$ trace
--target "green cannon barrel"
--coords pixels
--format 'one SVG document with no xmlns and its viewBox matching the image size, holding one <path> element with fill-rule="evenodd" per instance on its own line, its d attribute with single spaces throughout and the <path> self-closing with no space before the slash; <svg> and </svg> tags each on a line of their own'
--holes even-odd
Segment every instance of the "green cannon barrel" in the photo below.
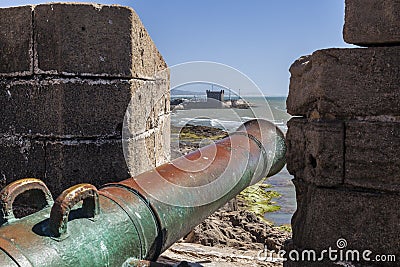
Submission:
<svg viewBox="0 0 400 267">
<path fill-rule="evenodd" d="M 0 230 L 0 266 L 121 266 L 133 260 L 154 260 L 172 244 L 187 234 L 197 225 L 248 186 L 257 182 L 264 177 L 274 175 L 284 166 L 286 149 L 283 133 L 275 126 L 266 120 L 252 120 L 242 125 L 239 129 L 228 137 L 175 160 L 132 178 L 116 183 L 105 184 L 100 190 L 89 184 L 78 184 L 64 191 L 54 202 L 49 191 L 43 182 L 33 178 L 16 181 L 7 186 L 0 192 L 3 220 Z M 17 195 L 30 190 L 41 197 L 34 199 L 43 207 L 40 211 L 19 219 L 15 218 L 12 205 Z"/>
</svg>

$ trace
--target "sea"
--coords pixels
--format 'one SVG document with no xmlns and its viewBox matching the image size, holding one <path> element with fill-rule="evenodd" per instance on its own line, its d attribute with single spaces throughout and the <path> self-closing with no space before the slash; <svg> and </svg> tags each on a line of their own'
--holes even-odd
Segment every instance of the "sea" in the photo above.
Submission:
<svg viewBox="0 0 400 267">
<path fill-rule="evenodd" d="M 218 109 L 173 109 L 171 114 L 171 124 L 177 127 L 181 127 L 189 123 L 195 125 L 216 127 L 230 132 L 234 131 L 245 121 L 255 118 L 261 118 L 269 120 L 279 127 L 285 134 L 287 130 L 287 122 L 291 117 L 286 111 L 286 97 L 242 97 L 240 97 L 252 105 L 249 109 L 226 108 Z M 292 216 L 296 209 L 295 189 L 292 182 L 293 176 L 288 173 L 286 166 L 279 173 L 267 179 L 266 183 L 272 185 L 268 190 L 274 190 L 281 195 L 273 200 L 280 208 L 278 211 L 266 213 L 265 218 L 276 225 L 283 225 L 290 224 Z M 182 98 L 182 96 L 171 96 L 171 101 L 175 98 Z"/>
</svg>

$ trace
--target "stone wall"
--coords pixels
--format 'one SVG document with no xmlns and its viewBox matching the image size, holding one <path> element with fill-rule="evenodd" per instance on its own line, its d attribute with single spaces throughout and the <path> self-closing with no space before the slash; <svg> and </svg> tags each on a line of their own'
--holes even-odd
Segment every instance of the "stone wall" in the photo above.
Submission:
<svg viewBox="0 0 400 267">
<path fill-rule="evenodd" d="M 159 73 L 167 68 L 166 64 L 134 11 L 127 7 L 83 4 L 44 4 L 35 6 L 26 6 L 0 9 L 0 104 L 2 116 L 0 123 L 0 161 L 1 187 L 17 179 L 31 177 L 42 179 L 55 196 L 72 184 L 87 182 L 98 186 L 108 182 L 122 180 L 165 162 L 169 156 L 169 78 L 167 72 Z M 131 134 L 127 136 L 125 154 L 128 159 L 129 170 L 125 162 L 122 144 L 122 131 L 125 113 L 132 98 L 132 102 L 128 110 L 130 121 L 129 129 Z"/>
<path fill-rule="evenodd" d="M 337 251 L 337 260 L 330 261 L 326 253 L 324 262 L 302 261 L 298 262 L 288 261 L 284 266 L 398 266 L 400 259 L 400 209 L 400 48 L 400 2 L 396 0 L 346 0 L 346 9 L 344 31 L 344 38 L 348 43 L 369 46 L 365 48 L 337 49 L 328 49 L 317 51 L 296 61 L 290 68 L 291 76 L 287 108 L 290 114 L 298 117 L 292 118 L 288 124 L 287 143 L 288 147 L 287 164 L 289 172 L 295 176 L 294 180 L 297 196 L 297 210 L 292 219 L 293 239 L 286 247 L 287 251 L 296 250 L 300 252 L 313 249 L 319 253 L 330 248 Z M 362 259 L 361 253 L 365 250 L 373 251 L 369 256 L 373 260 L 376 255 L 396 255 L 396 262 L 387 263 L 368 261 L 354 261 L 344 256 L 340 259 L 339 250 L 345 253 L 350 250 L 358 250 Z M 336 243 L 340 239 L 346 239 L 346 245 Z"/>
</svg>

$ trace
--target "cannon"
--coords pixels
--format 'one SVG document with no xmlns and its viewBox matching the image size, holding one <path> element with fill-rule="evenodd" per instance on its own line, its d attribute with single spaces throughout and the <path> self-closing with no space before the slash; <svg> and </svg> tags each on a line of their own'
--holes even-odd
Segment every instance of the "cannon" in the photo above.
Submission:
<svg viewBox="0 0 400 267">
<path fill-rule="evenodd" d="M 245 123 L 234 132 L 225 138 L 135 177 L 120 182 L 107 184 L 98 189 L 90 184 L 78 184 L 67 189 L 54 201 L 46 185 L 40 180 L 32 178 L 19 180 L 7 185 L 0 193 L 2 214 L 0 232 L 0 267 L 20 266 L 26 267 L 53 266 L 134 266 L 134 262 L 141 267 L 144 262 L 156 260 L 161 253 L 192 230 L 197 225 L 247 187 L 259 181 L 264 177 L 276 174 L 284 166 L 286 149 L 284 135 L 276 126 L 265 120 L 254 119 Z M 13 203 L 17 196 L 29 191 L 38 193 L 31 203 L 41 207 L 39 211 L 21 218 L 14 216 Z"/>
</svg>

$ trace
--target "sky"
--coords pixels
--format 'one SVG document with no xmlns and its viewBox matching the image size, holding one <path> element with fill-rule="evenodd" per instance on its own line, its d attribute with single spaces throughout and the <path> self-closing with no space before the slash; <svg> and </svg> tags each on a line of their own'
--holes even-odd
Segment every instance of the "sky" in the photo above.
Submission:
<svg viewBox="0 0 400 267">
<path fill-rule="evenodd" d="M 100 0 L 96 3 L 111 4 L 118 4 L 132 7 L 138 14 L 153 40 L 169 66 L 191 61 L 211 61 L 228 65 L 242 72 L 255 82 L 266 96 L 286 96 L 288 92 L 290 75 L 289 70 L 290 65 L 300 56 L 310 54 L 315 50 L 334 47 L 353 47 L 343 42 L 342 31 L 344 20 L 344 0 L 215 0 L 190 1 L 186 0 L 137 0 L 133 1 L 113 0 Z M 1 0 L 0 7 L 44 3 L 49 1 Z"/>
</svg>

